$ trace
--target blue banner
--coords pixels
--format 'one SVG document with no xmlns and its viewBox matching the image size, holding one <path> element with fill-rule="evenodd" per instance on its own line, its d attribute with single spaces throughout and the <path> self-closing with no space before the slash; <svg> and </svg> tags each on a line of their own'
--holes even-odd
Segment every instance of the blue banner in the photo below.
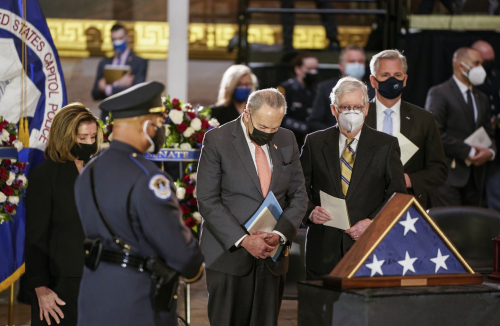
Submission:
<svg viewBox="0 0 500 326">
<path fill-rule="evenodd" d="M 58 55 L 43 13 L 37 0 L 26 0 L 26 12 L 23 12 L 23 0 L 1 0 L 0 5 L 0 116 L 12 123 L 18 123 L 21 115 L 22 66 L 22 40 L 26 39 L 27 51 L 27 65 L 24 103 L 26 103 L 30 135 L 30 148 L 23 149 L 19 154 L 19 160 L 28 162 L 25 175 L 29 178 L 30 171 L 44 160 L 43 152 L 45 148 L 52 121 L 56 112 L 67 103 L 65 84 Z M 24 272 L 25 211 L 23 198 L 21 201 L 13 220 L 0 225 L 0 291 L 6 288 Z"/>
<path fill-rule="evenodd" d="M 191 149 L 187 150 L 170 148 L 164 148 L 159 151 L 159 153 L 154 155 L 147 153 L 145 154 L 145 158 L 153 161 L 176 162 L 196 162 L 199 160 L 201 151 L 200 149 Z"/>
</svg>

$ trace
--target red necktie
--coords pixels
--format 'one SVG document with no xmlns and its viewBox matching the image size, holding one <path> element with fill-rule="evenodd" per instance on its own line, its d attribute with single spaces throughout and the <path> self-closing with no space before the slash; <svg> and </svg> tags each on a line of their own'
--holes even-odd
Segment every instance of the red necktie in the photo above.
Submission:
<svg viewBox="0 0 500 326">
<path fill-rule="evenodd" d="M 255 147 L 255 159 L 262 192 L 264 199 L 267 195 L 269 190 L 272 174 L 270 169 L 269 162 L 264 151 L 261 146 L 254 143 Z"/>
</svg>

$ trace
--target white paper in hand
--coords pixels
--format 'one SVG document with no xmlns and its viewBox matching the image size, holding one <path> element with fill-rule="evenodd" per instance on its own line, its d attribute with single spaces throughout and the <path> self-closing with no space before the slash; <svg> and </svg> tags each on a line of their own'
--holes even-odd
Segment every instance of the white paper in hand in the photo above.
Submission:
<svg viewBox="0 0 500 326">
<path fill-rule="evenodd" d="M 466 139 L 465 138 L 464 143 L 472 147 L 472 146 L 488 148 L 492 145 L 492 142 L 490 138 L 484 128 L 485 127 L 480 127 Z"/>
<path fill-rule="evenodd" d="M 320 195 L 321 207 L 327 210 L 332 215 L 332 219 L 322 225 L 338 228 L 343 230 L 347 230 L 351 227 L 347 209 L 346 202 L 344 199 L 340 199 L 332 196 L 320 190 Z"/>
<path fill-rule="evenodd" d="M 401 160 L 403 165 L 405 165 L 411 158 L 411 157 L 420 149 L 401 133 L 400 133 L 395 136 L 398 140 L 401 151 Z"/>
<path fill-rule="evenodd" d="M 264 207 L 260 214 L 255 219 L 247 229 L 247 230 L 251 235 L 253 231 L 261 231 L 271 233 L 276 225 L 277 221 L 268 208 Z M 272 252 L 270 256 L 274 258 L 275 254 L 280 247 L 278 244 Z"/>
</svg>

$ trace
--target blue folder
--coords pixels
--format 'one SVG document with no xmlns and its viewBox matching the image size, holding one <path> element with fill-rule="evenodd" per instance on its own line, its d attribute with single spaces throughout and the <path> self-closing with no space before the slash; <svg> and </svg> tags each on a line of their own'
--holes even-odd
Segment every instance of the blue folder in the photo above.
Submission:
<svg viewBox="0 0 500 326">
<path fill-rule="evenodd" d="M 265 199 L 259 208 L 251 218 L 244 225 L 247 230 L 253 222 L 259 215 L 266 206 L 267 208 L 278 222 L 283 212 L 277 200 L 272 191 L 270 190 Z M 283 248 L 283 245 L 280 245 L 274 256 L 272 257 L 273 261 L 277 260 Z"/>
</svg>

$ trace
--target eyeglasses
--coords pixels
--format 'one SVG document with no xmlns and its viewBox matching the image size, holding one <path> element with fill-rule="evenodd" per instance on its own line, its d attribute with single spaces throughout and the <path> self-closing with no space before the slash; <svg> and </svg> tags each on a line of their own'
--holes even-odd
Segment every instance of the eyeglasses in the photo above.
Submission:
<svg viewBox="0 0 500 326">
<path fill-rule="evenodd" d="M 339 106 L 338 109 L 342 112 L 346 112 L 351 110 L 358 111 L 363 111 L 364 107 L 365 106 Z"/>
</svg>

